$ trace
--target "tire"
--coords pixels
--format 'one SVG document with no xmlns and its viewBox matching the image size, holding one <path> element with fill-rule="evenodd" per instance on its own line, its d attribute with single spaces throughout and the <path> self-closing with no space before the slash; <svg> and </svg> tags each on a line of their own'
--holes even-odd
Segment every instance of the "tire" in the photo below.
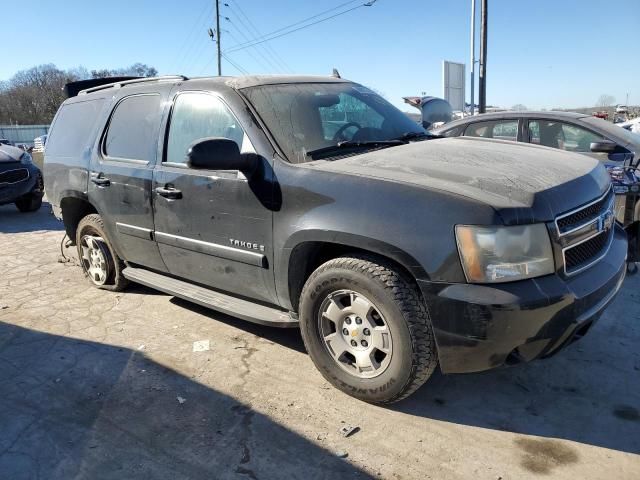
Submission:
<svg viewBox="0 0 640 480">
<path fill-rule="evenodd" d="M 305 347 L 315 365 L 325 378 L 338 389 L 358 399 L 374 404 L 389 404 L 403 399 L 415 392 L 433 373 L 437 365 L 437 354 L 432 327 L 427 310 L 415 286 L 392 266 L 374 257 L 353 255 L 340 257 L 326 262 L 313 272 L 303 287 L 300 303 L 300 325 Z M 358 317 L 348 320 L 354 311 L 366 316 L 359 326 L 354 324 Z M 336 358 L 342 349 L 350 346 L 351 350 Z M 370 338 L 365 349 L 359 341 Z M 343 318 L 339 323 L 330 319 Z M 342 343 L 338 336 L 342 334 Z"/>
<path fill-rule="evenodd" d="M 42 204 L 42 196 L 32 194 L 28 194 L 20 198 L 15 201 L 15 204 L 19 211 L 23 213 L 33 212 L 39 210 Z"/>
<path fill-rule="evenodd" d="M 92 284 L 99 288 L 111 291 L 122 291 L 130 282 L 121 274 L 126 265 L 116 254 L 107 236 L 102 219 L 98 214 L 91 214 L 84 217 L 79 223 L 76 235 L 76 243 L 78 250 L 78 257 L 84 273 Z"/>
</svg>

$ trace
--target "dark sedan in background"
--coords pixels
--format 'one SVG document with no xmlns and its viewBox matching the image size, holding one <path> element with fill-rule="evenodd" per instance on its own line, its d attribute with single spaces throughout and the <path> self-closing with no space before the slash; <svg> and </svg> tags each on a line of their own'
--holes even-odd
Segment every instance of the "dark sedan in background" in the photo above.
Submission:
<svg viewBox="0 0 640 480">
<path fill-rule="evenodd" d="M 589 155 L 607 163 L 612 162 L 623 162 L 636 164 L 640 159 L 640 136 L 616 126 L 604 120 L 584 114 L 564 112 L 513 111 L 484 114 L 466 117 L 446 124 L 433 131 L 432 133 L 447 136 L 469 136 L 507 140 L 540 145 Z"/>
<path fill-rule="evenodd" d="M 44 191 L 41 171 L 32 161 L 30 154 L 18 148 L 0 144 L 0 205 L 14 203 L 20 212 L 32 212 L 40 208 Z"/>
</svg>

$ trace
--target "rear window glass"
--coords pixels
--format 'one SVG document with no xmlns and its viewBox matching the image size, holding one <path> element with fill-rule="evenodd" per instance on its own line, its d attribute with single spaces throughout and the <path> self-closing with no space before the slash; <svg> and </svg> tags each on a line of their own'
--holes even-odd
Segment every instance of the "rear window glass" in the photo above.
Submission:
<svg viewBox="0 0 640 480">
<path fill-rule="evenodd" d="M 46 147 L 46 155 L 63 156 L 82 156 L 86 150 L 90 150 L 95 139 L 95 125 L 104 103 L 104 99 L 100 98 L 87 101 L 68 104 L 62 106 L 53 125 Z"/>
<path fill-rule="evenodd" d="M 116 107 L 109 125 L 104 146 L 105 154 L 110 157 L 138 160 L 151 161 L 155 159 L 157 148 L 157 139 L 161 116 L 161 96 L 156 94 L 137 95 L 124 98 Z"/>
<path fill-rule="evenodd" d="M 489 138 L 513 141 L 517 141 L 518 127 L 518 120 L 503 120 L 501 121 L 490 121 L 474 123 L 468 126 L 464 134 L 466 136 Z"/>
</svg>

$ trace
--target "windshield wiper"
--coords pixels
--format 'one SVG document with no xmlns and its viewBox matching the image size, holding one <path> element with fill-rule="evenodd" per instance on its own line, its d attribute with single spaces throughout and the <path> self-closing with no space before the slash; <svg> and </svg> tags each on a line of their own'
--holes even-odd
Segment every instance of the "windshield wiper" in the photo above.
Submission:
<svg viewBox="0 0 640 480">
<path fill-rule="evenodd" d="M 337 144 L 324 147 L 307 152 L 306 155 L 314 158 L 319 155 L 335 152 L 345 149 L 347 150 L 352 149 L 360 149 L 395 146 L 407 144 L 407 142 L 401 139 L 393 139 L 391 140 L 361 141 L 346 141 L 338 142 Z"/>
<path fill-rule="evenodd" d="M 439 135 L 423 132 L 407 132 L 397 138 L 397 140 L 406 141 L 420 139 L 426 139 L 445 138 L 441 135 Z"/>
</svg>

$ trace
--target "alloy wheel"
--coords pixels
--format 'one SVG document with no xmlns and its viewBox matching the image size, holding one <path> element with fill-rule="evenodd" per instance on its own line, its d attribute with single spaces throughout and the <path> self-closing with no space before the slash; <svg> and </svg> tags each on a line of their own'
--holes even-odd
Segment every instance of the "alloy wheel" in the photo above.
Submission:
<svg viewBox="0 0 640 480">
<path fill-rule="evenodd" d="M 328 295 L 322 303 L 319 312 L 319 329 L 325 348 L 337 364 L 345 371 L 359 378 L 373 378 L 383 373 L 389 365 L 393 350 L 392 336 L 387 323 L 380 311 L 374 303 L 358 292 L 347 290 L 339 290 Z"/>
</svg>

